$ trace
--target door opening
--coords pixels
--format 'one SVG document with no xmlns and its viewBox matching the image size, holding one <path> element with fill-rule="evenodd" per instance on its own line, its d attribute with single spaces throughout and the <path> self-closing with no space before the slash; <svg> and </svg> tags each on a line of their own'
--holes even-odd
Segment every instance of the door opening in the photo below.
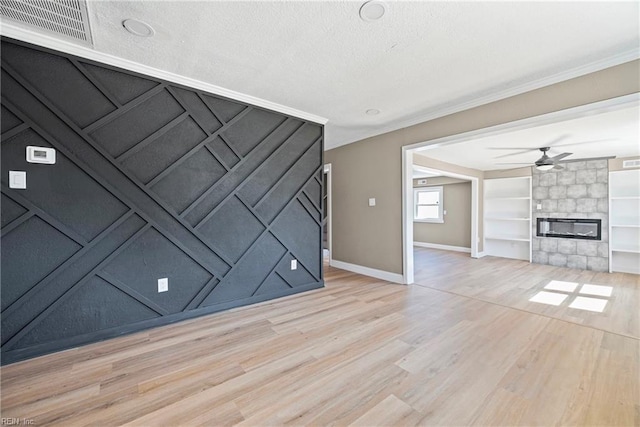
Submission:
<svg viewBox="0 0 640 427">
<path fill-rule="evenodd" d="M 324 167 L 323 203 L 322 234 L 322 243 L 323 259 L 326 264 L 330 264 L 332 259 L 331 218 L 331 213 L 332 209 L 331 202 L 331 164 L 326 164 Z"/>
</svg>

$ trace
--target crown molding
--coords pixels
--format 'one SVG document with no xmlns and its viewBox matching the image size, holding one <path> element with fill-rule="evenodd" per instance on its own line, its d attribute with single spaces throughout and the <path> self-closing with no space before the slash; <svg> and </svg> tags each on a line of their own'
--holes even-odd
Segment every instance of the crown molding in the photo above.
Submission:
<svg viewBox="0 0 640 427">
<path fill-rule="evenodd" d="M 152 67 L 105 53 L 100 52 L 88 47 L 16 26 L 2 19 L 0 23 L 0 35 L 19 40 L 50 49 L 103 63 L 186 86 L 277 112 L 323 125 L 327 123 L 329 119 L 289 107 L 263 99 L 184 76 Z"/>
<path fill-rule="evenodd" d="M 449 105 L 444 105 L 432 108 L 427 113 L 389 124 L 371 131 L 356 140 L 345 141 L 333 144 L 325 144 L 325 150 L 333 149 L 375 136 L 401 129 L 443 117 L 528 92 L 565 81 L 636 60 L 640 58 L 640 51 L 636 49 L 631 49 L 606 58 L 535 80 L 506 89 L 494 92 L 487 95 L 465 100 Z"/>
</svg>

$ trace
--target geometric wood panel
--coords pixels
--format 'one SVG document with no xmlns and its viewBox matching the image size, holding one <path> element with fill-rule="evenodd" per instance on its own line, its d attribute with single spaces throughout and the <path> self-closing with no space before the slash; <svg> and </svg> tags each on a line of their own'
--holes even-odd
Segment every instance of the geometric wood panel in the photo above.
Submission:
<svg viewBox="0 0 640 427">
<path fill-rule="evenodd" d="M 323 126 L 140 74 L 3 38 L 1 87 L 2 221 L 2 334 L 2 363 L 6 363 L 232 307 L 274 298 L 323 286 L 321 242 Z M 27 144 L 56 149 L 56 165 L 30 164 L 24 159 Z M 7 170 L 27 171 L 27 190 L 9 189 Z M 169 292 L 157 293 L 157 279 L 169 278 Z M 291 259 L 298 259 L 298 270 L 290 270 Z"/>
</svg>

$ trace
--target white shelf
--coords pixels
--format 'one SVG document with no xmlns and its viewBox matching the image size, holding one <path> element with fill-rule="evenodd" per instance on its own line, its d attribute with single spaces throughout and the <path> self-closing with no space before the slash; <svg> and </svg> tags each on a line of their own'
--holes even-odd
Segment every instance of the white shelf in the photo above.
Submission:
<svg viewBox="0 0 640 427">
<path fill-rule="evenodd" d="M 530 242 L 530 238 L 521 237 L 505 236 L 485 236 L 485 239 L 492 240 L 517 241 L 520 242 Z"/>
<path fill-rule="evenodd" d="M 484 231 L 485 235 L 484 252 L 488 255 L 531 261 L 531 177 L 489 179 L 484 181 Z"/>
<path fill-rule="evenodd" d="M 610 272 L 619 272 L 640 274 L 640 169 L 610 172 L 609 177 L 610 214 L 609 218 L 610 226 L 609 232 L 610 262 Z"/>
<path fill-rule="evenodd" d="M 640 254 L 640 248 L 629 248 L 615 247 L 611 249 L 613 253 L 614 252 L 633 253 L 635 253 Z"/>
<path fill-rule="evenodd" d="M 485 220 L 498 221 L 528 221 L 532 218 L 526 217 L 485 217 Z"/>
<path fill-rule="evenodd" d="M 614 256 L 611 260 L 611 270 L 617 272 L 629 273 L 636 274 L 640 274 L 640 253 L 618 252 L 613 253 Z"/>
</svg>

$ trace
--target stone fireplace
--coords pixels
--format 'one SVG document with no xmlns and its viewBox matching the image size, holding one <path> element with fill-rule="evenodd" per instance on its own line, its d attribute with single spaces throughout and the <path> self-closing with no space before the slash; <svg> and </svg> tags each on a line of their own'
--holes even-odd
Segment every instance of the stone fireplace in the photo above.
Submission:
<svg viewBox="0 0 640 427">
<path fill-rule="evenodd" d="M 534 263 L 597 271 L 608 271 L 609 258 L 608 241 L 608 160 L 587 161 L 563 163 L 564 170 L 539 171 L 533 167 L 532 182 L 532 259 Z M 575 220 L 600 220 L 600 236 L 591 236 L 590 230 Z M 538 235 L 538 219 L 553 219 L 546 222 L 549 231 L 557 231 L 557 233 L 546 233 L 542 236 Z M 590 234 L 581 237 L 577 234 Z"/>
</svg>

